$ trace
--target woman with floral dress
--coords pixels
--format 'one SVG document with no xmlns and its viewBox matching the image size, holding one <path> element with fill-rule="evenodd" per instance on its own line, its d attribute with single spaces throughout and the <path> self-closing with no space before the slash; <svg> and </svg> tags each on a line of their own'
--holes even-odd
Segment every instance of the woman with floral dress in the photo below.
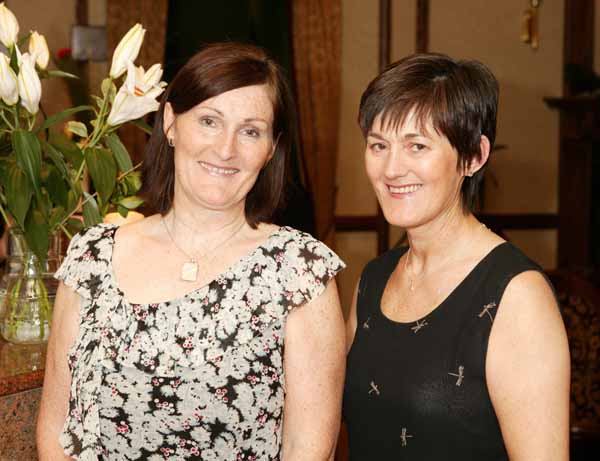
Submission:
<svg viewBox="0 0 600 461">
<path fill-rule="evenodd" d="M 279 68 L 257 47 L 229 43 L 208 46 L 188 61 L 165 92 L 149 142 L 142 171 L 145 197 L 158 214 L 121 227 L 104 224 L 88 228 L 72 239 L 65 261 L 55 276 L 62 281 L 57 296 L 38 426 L 38 447 L 41 460 L 74 459 L 87 460 L 326 460 L 332 457 L 339 424 L 344 365 L 344 328 L 334 278 L 344 263 L 320 241 L 291 228 L 268 224 L 279 203 L 284 183 L 286 160 L 293 137 L 293 112 L 290 93 Z"/>
</svg>

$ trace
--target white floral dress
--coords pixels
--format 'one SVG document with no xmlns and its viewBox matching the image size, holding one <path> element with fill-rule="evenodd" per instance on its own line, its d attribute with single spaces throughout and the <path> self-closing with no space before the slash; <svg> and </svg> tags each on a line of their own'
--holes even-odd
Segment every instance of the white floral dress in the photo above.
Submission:
<svg viewBox="0 0 600 461">
<path fill-rule="evenodd" d="M 208 284 L 174 300 L 153 304 L 134 304 L 127 301 L 116 283 L 111 262 L 116 226 L 102 224 L 87 229 L 72 239 L 65 261 L 55 275 L 82 297 L 79 335 L 68 355 L 71 377 L 69 412 L 60 439 L 66 454 L 81 460 L 229 460 L 279 460 L 285 387 L 283 364 L 284 331 L 287 313 L 319 295 L 344 264 L 329 248 L 309 235 L 288 227 L 281 227 L 264 243 Z"/>
</svg>

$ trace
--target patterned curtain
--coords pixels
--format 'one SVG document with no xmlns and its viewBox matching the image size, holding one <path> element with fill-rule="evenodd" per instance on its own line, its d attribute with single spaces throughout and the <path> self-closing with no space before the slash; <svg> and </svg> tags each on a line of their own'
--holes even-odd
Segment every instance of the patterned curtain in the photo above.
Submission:
<svg viewBox="0 0 600 461">
<path fill-rule="evenodd" d="M 341 0 L 295 0 L 291 2 L 292 8 L 292 34 L 295 76 L 299 117 L 301 149 L 304 157 L 310 190 L 314 200 L 317 237 L 330 245 L 334 244 L 334 221 L 336 186 L 336 171 L 341 79 Z"/>
<path fill-rule="evenodd" d="M 158 62 L 162 63 L 164 59 L 167 20 L 168 0 L 129 0 L 125 3 L 121 0 L 107 0 L 107 41 L 109 56 L 111 56 L 114 49 L 123 35 L 138 21 L 147 30 L 142 48 L 136 64 L 147 68 L 151 65 Z M 128 149 L 134 163 L 141 162 L 146 141 L 146 135 L 134 126 L 125 126 L 118 131 L 121 139 Z"/>
</svg>

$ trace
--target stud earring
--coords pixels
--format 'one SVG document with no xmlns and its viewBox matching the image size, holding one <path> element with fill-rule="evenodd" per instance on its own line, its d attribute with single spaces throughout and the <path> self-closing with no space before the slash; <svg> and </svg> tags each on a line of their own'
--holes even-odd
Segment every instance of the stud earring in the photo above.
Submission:
<svg viewBox="0 0 600 461">
<path fill-rule="evenodd" d="M 174 143 L 173 138 L 168 138 L 167 141 L 168 139 L 168 144 L 170 147 L 174 147 Z"/>
</svg>

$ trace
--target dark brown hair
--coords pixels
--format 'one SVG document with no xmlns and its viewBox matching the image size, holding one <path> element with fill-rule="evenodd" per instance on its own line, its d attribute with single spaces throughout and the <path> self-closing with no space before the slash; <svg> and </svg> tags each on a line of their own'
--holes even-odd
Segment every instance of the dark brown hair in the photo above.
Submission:
<svg viewBox="0 0 600 461">
<path fill-rule="evenodd" d="M 380 115 L 382 126 L 396 128 L 403 124 L 408 114 L 413 110 L 418 124 L 422 129 L 430 120 L 437 133 L 444 135 L 458 154 L 458 170 L 467 169 L 473 160 L 481 158 L 480 141 L 483 134 L 490 140 L 490 150 L 495 142 L 499 87 L 497 80 L 488 68 L 478 61 L 457 61 L 443 54 L 425 53 L 412 55 L 392 64 L 371 82 L 361 97 L 358 121 L 365 138 L 376 119 Z M 471 210 L 478 192 L 485 168 L 481 168 L 471 177 L 465 176 L 461 191 L 462 202 L 465 210 Z"/>
<path fill-rule="evenodd" d="M 247 86 L 266 84 L 270 90 L 273 106 L 273 142 L 277 143 L 273 157 L 261 171 L 253 187 L 246 197 L 245 212 L 247 222 L 254 228 L 260 222 L 268 221 L 282 201 L 289 153 L 294 138 L 295 123 L 292 97 L 288 84 L 280 67 L 260 48 L 252 45 L 229 42 L 208 45 L 190 59 L 179 71 L 164 93 L 155 120 L 153 131 L 146 148 L 142 171 L 142 194 L 151 208 L 157 212 L 164 214 L 169 211 L 173 204 L 175 178 L 173 148 L 169 146 L 164 131 L 163 122 L 165 103 L 170 102 L 175 115 L 182 114 L 204 101 L 231 90 Z"/>
</svg>

